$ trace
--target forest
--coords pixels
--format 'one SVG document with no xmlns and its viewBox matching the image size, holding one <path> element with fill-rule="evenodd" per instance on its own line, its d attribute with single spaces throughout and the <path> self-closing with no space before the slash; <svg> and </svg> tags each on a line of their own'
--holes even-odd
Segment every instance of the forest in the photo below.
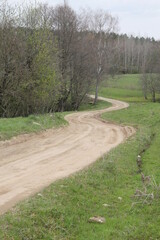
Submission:
<svg viewBox="0 0 160 240">
<path fill-rule="evenodd" d="M 107 12 L 103 10 L 93 11 L 85 9 L 77 13 L 66 3 L 53 7 L 46 4 L 40 4 L 12 7 L 5 2 L 0 2 L 0 108 L 0 117 L 8 117 L 27 116 L 31 114 L 47 113 L 52 112 L 60 112 L 68 110 L 77 110 L 91 89 L 95 91 L 94 105 L 97 101 L 99 85 L 104 77 L 112 76 L 113 78 L 116 74 L 137 73 L 141 73 L 141 86 L 144 93 L 144 97 L 152 96 L 152 101 L 156 102 L 156 94 L 160 92 L 160 42 L 152 38 L 147 38 L 123 35 L 119 33 L 119 26 L 118 19 Z"/>
</svg>

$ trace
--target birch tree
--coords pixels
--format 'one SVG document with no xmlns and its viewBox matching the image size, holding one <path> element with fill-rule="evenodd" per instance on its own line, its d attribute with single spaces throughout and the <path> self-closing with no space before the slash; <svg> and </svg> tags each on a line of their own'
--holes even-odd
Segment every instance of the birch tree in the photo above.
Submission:
<svg viewBox="0 0 160 240">
<path fill-rule="evenodd" d="M 95 74 L 95 80 L 96 78 L 95 85 L 95 95 L 94 104 L 96 104 L 98 97 L 98 93 L 99 85 L 101 81 L 103 74 L 107 73 L 109 68 L 108 64 L 107 59 L 109 60 L 111 50 L 109 44 L 109 40 L 111 36 L 111 33 L 117 30 L 117 23 L 118 25 L 117 19 L 110 15 L 109 13 L 102 10 L 97 11 L 89 13 L 89 29 L 92 33 L 93 38 L 92 45 L 92 49 L 94 58 Z"/>
</svg>

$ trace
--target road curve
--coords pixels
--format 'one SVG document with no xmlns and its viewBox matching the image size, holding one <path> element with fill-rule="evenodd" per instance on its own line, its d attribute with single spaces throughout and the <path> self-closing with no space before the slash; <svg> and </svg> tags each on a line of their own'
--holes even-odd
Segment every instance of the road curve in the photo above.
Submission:
<svg viewBox="0 0 160 240">
<path fill-rule="evenodd" d="M 48 130 L 39 134 L 25 135 L 20 136 L 9 141 L 1 142 L 0 145 L 0 214 L 4 213 L 18 202 L 39 191 L 50 184 L 54 181 L 68 176 L 82 169 L 92 163 L 98 158 L 131 136 L 135 131 L 133 127 L 125 126 L 121 126 L 101 120 L 99 116 L 103 113 L 117 110 L 127 108 L 128 104 L 124 102 L 116 100 L 103 98 L 98 98 L 100 99 L 112 103 L 112 106 L 106 109 L 94 111 L 80 112 L 76 112 L 68 115 L 64 118 L 69 122 L 69 126 L 56 129 Z"/>
</svg>

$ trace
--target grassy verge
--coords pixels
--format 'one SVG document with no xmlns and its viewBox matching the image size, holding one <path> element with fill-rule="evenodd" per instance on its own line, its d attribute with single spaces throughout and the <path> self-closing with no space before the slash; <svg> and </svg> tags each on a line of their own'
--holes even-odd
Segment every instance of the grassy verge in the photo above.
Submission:
<svg viewBox="0 0 160 240">
<path fill-rule="evenodd" d="M 159 145 L 160 139 L 160 123 L 159 118 L 160 108 L 160 104 L 138 102 L 140 103 L 132 103 L 128 109 L 103 114 L 103 118 L 120 123 L 135 125 L 138 129 L 136 135 L 131 138 L 125 143 L 120 145 L 115 149 L 85 170 L 69 178 L 54 183 L 40 194 L 42 195 L 37 195 L 19 204 L 11 211 L 0 217 L 0 239 L 10 240 L 11 239 L 19 240 L 23 239 L 68 240 L 98 240 L 96 239 L 105 240 L 152 240 L 160 239 L 160 190 L 155 189 L 151 186 L 147 186 L 147 193 L 154 193 L 154 199 L 144 202 L 141 198 L 137 200 L 134 196 L 136 189 L 144 191 L 140 173 L 139 173 L 136 161 L 137 155 L 145 149 L 142 159 L 142 170 L 145 175 L 154 176 L 155 182 L 160 183 L 160 173 L 159 175 L 160 163 Z M 106 222 L 104 225 L 92 224 L 88 222 L 89 217 L 99 215 L 106 218 Z M 154 140 L 151 138 L 155 134 Z M 132 203 L 139 202 L 136 204 Z"/>
<path fill-rule="evenodd" d="M 67 123 L 64 119 L 64 117 L 66 113 L 53 113 L 55 114 L 37 115 L 32 115 L 28 117 L 8 118 L 1 118 L 0 121 L 0 140 L 4 140 L 9 139 L 14 136 L 16 136 L 20 134 L 30 133 L 37 132 L 54 127 L 58 127 L 67 124 Z"/>
<path fill-rule="evenodd" d="M 0 141 L 3 140 L 9 139 L 20 134 L 24 134 L 29 133 L 38 132 L 42 131 L 46 129 L 59 127 L 63 125 L 66 125 L 67 123 L 64 118 L 65 115 L 69 113 L 66 112 L 64 113 L 59 113 L 40 115 L 32 115 L 28 117 L 8 118 L 1 118 L 0 121 Z M 79 110 L 81 111 L 102 109 L 110 106 L 110 103 L 109 103 L 102 101 L 97 101 L 99 102 L 95 105 L 91 104 L 92 103 L 83 104 L 81 105 Z"/>
</svg>

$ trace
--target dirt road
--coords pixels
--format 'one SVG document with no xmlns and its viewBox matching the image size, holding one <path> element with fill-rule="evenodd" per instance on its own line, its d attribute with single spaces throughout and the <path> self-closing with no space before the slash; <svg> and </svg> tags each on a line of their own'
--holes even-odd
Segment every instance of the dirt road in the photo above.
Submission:
<svg viewBox="0 0 160 240">
<path fill-rule="evenodd" d="M 101 99 L 112 103 L 112 107 L 103 110 L 83 112 L 78 112 L 65 116 L 66 120 L 69 122 L 69 126 L 58 129 L 46 131 L 42 133 L 38 134 L 20 136 L 13 140 L 0 143 L 0 213 L 3 213 L 9 209 L 19 201 L 37 192 L 50 184 L 54 181 L 61 178 L 66 177 L 73 173 L 82 169 L 93 162 L 102 155 L 122 142 L 136 131 L 132 127 L 124 126 L 126 127 L 119 126 L 111 123 L 107 123 L 100 120 L 99 115 L 104 112 L 114 111 L 128 107 L 128 104 L 120 101 L 101 98 Z"/>
</svg>

